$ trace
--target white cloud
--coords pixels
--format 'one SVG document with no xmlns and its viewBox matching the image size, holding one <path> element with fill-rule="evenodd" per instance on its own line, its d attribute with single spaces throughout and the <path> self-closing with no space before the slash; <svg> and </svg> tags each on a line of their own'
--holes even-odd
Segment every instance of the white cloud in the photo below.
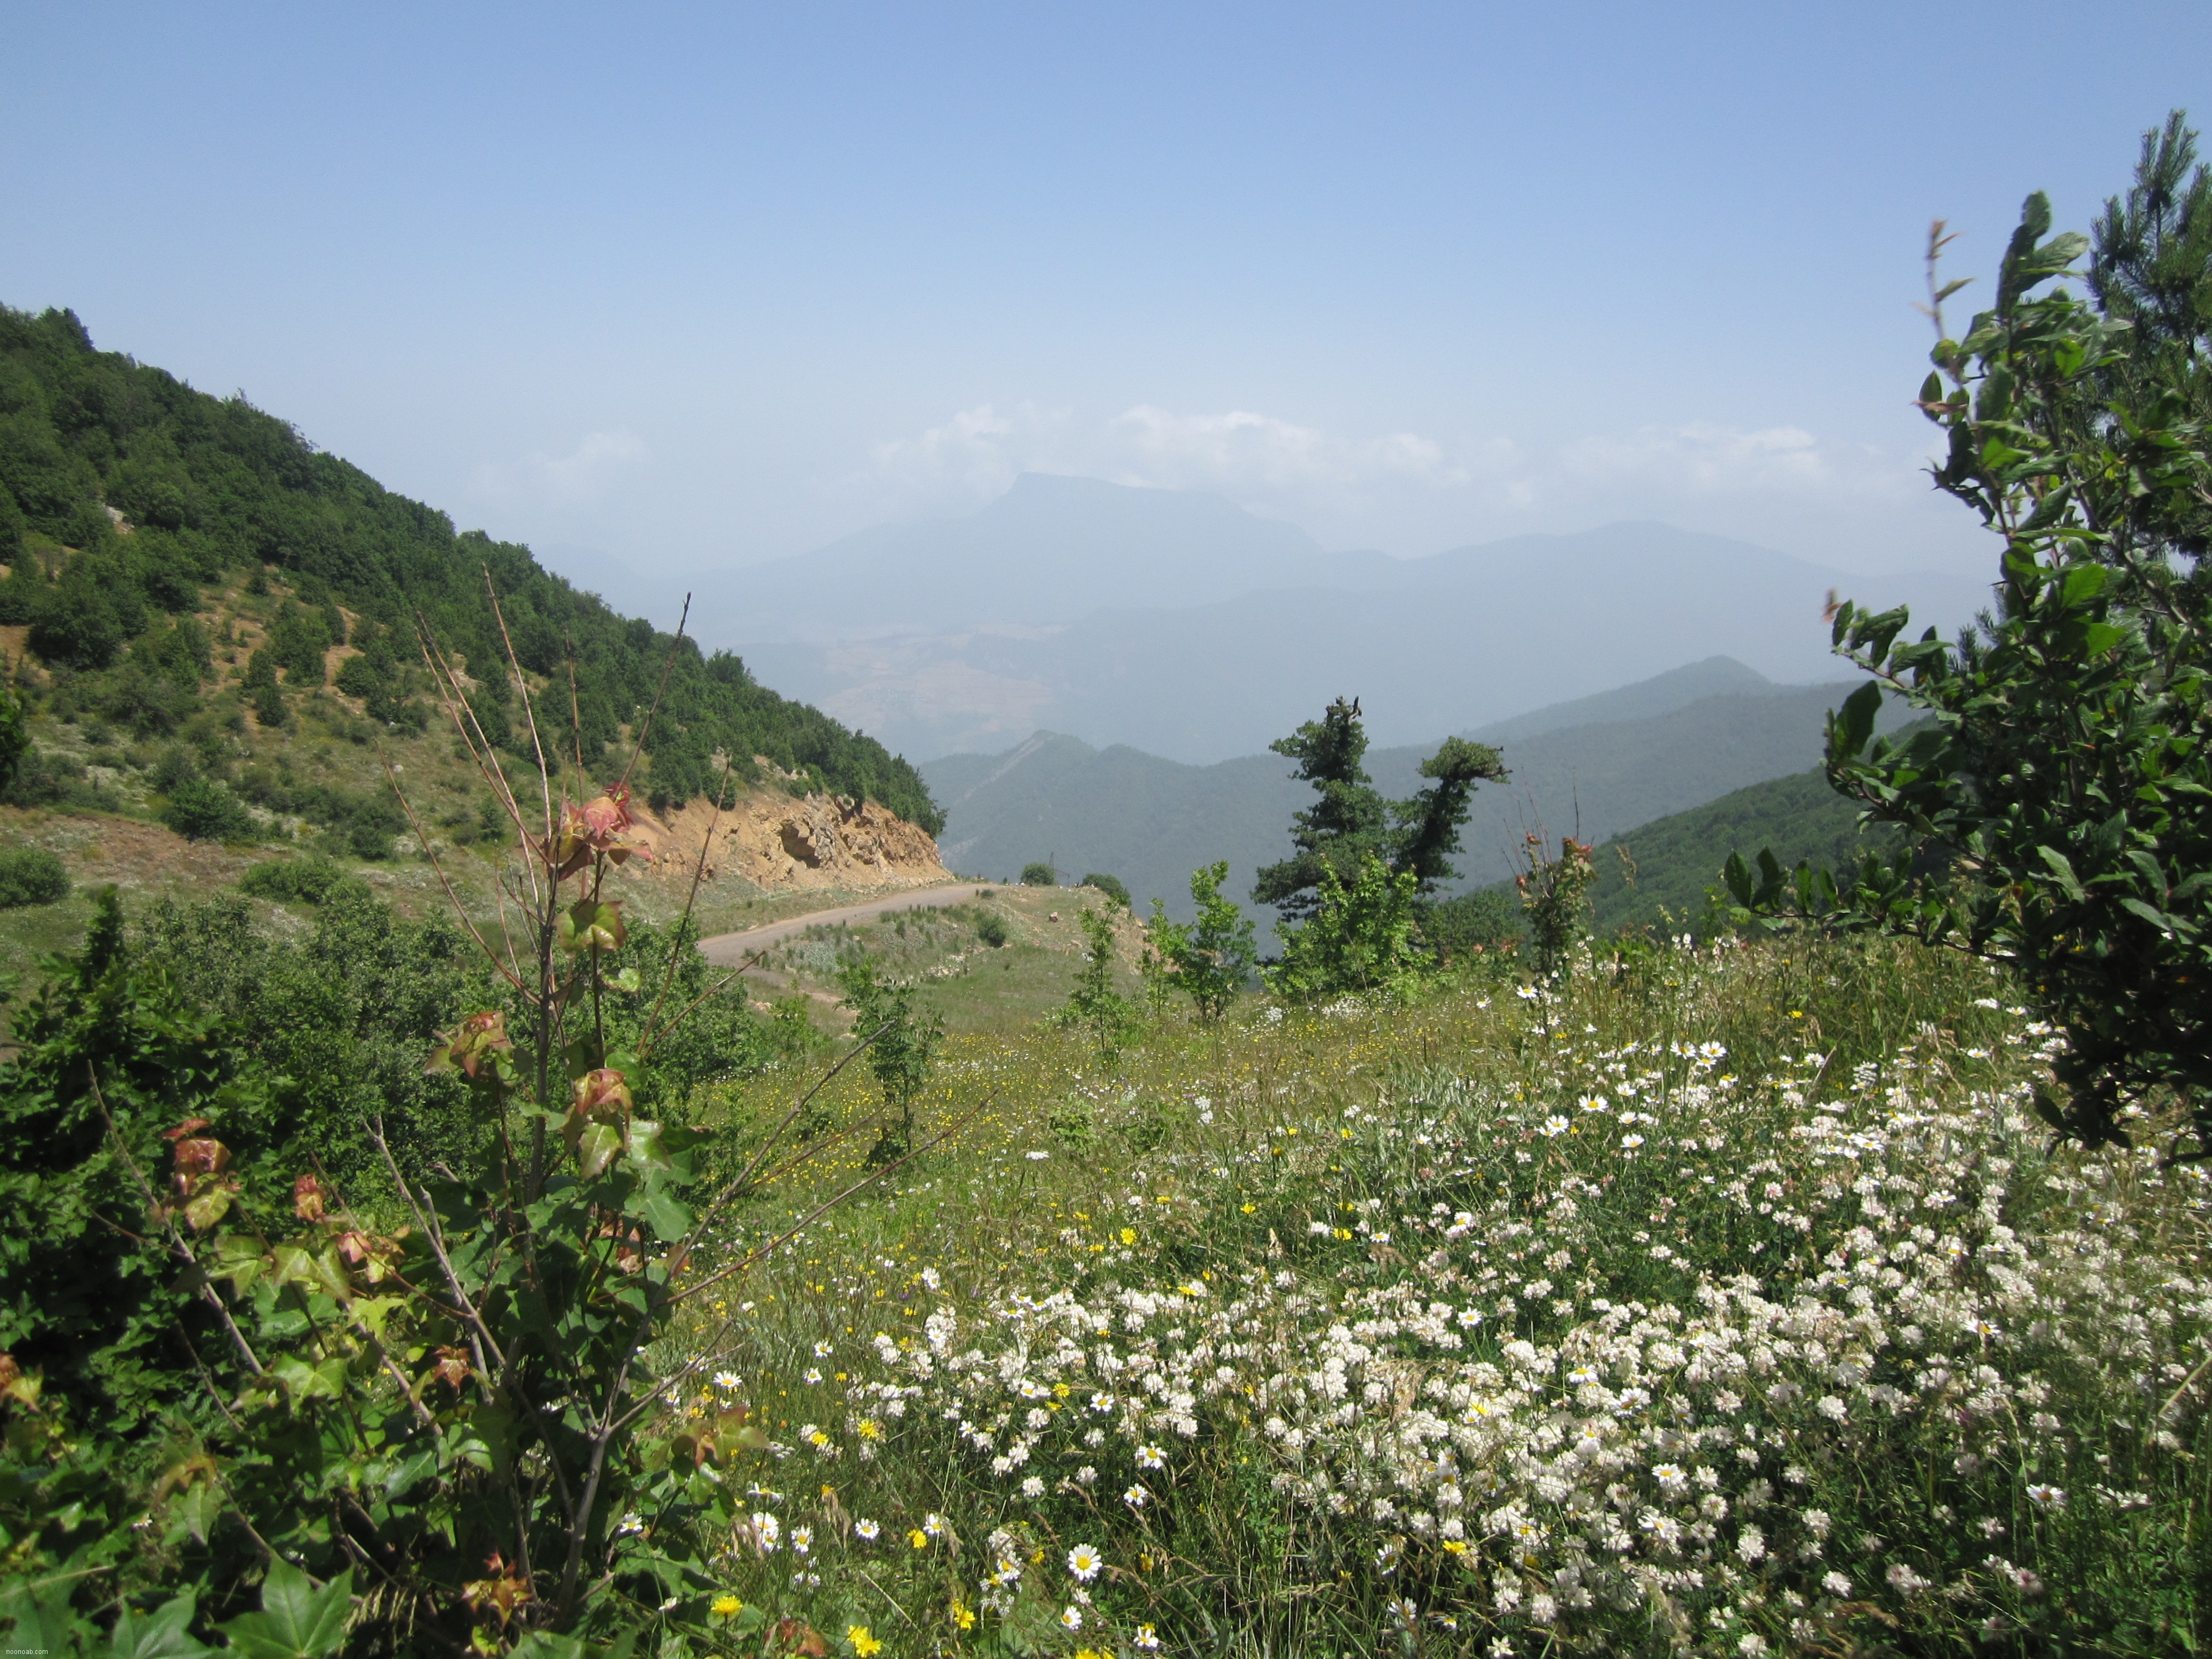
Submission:
<svg viewBox="0 0 2212 1659">
<path fill-rule="evenodd" d="M 1334 545 L 1397 544 L 1407 551 L 1530 529 L 1574 529 L 1614 519 L 1650 517 L 1759 538 L 1765 526 L 1784 544 L 1817 544 L 1831 553 L 1899 514 L 1920 514 L 1928 493 L 1918 456 L 1865 445 L 1840 444 L 1798 426 L 1740 428 L 1710 422 L 1649 426 L 1539 441 L 1508 436 L 1437 437 L 1409 431 L 1352 437 L 1256 411 L 1188 412 L 1142 403 L 1104 419 L 1026 404 L 1005 411 L 988 403 L 874 450 L 871 469 L 845 484 L 874 498 L 886 517 L 918 507 L 959 510 L 991 500 L 1024 470 L 1079 474 L 1135 485 L 1216 492 L 1261 514 L 1294 520 Z"/>
<path fill-rule="evenodd" d="M 1626 434 L 1595 435 L 1571 441 L 1554 452 L 1553 470 L 1560 484 L 1638 489 L 1671 498 L 1770 493 L 1820 496 L 1893 495 L 1914 478 L 1918 464 L 1885 455 L 1869 447 L 1827 445 L 1805 429 L 1787 426 L 1745 430 L 1707 422 L 1678 426 L 1647 426 Z"/>
<path fill-rule="evenodd" d="M 1070 417 L 1066 411 L 1048 412 L 1025 404 L 1006 416 L 986 403 L 964 411 L 911 439 L 896 440 L 878 446 L 872 455 L 877 477 L 904 491 L 927 495 L 951 494 L 984 500 L 1003 492 L 1021 471 L 1054 470 L 1047 458 Z"/>
<path fill-rule="evenodd" d="M 647 447 L 640 438 L 623 431 L 603 431 L 586 434 L 568 454 L 555 457 L 536 453 L 513 462 L 488 462 L 477 468 L 473 481 L 477 495 L 498 501 L 533 501 L 579 507 L 597 501 L 620 477 L 647 455 Z"/>
<path fill-rule="evenodd" d="M 1219 415 L 1186 415 L 1146 404 L 1133 407 L 1107 424 L 1106 441 L 1120 459 L 1123 480 L 1157 486 L 1241 490 L 1358 487 L 1383 481 L 1449 486 L 1466 481 L 1466 470 L 1448 461 L 1439 443 L 1415 434 L 1400 433 L 1367 440 L 1344 440 L 1278 418 L 1239 410 Z"/>
</svg>

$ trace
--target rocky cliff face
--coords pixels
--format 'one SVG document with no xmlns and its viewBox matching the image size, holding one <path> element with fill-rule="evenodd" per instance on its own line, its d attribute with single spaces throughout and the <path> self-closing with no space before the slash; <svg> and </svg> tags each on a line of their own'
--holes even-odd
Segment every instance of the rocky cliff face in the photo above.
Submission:
<svg viewBox="0 0 2212 1659">
<path fill-rule="evenodd" d="M 706 881 L 734 877 L 770 891 L 810 889 L 865 890 L 923 885 L 951 879 L 932 836 L 877 805 L 813 793 L 799 798 L 772 788 L 751 791 L 719 815 L 703 799 L 665 816 L 641 813 L 638 827 L 654 850 L 653 869 L 662 878 L 690 882 L 704 848 Z"/>
</svg>

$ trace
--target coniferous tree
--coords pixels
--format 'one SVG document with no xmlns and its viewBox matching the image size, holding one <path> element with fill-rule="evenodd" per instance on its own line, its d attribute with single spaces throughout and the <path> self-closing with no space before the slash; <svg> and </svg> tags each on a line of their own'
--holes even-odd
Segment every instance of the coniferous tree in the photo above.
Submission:
<svg viewBox="0 0 2212 1659">
<path fill-rule="evenodd" d="M 1293 857 L 1261 869 L 1252 892 L 1255 902 L 1275 905 L 1287 921 L 1309 919 L 1320 906 L 1324 872 L 1347 890 L 1357 883 L 1364 859 L 1374 856 L 1395 876 L 1410 873 L 1424 896 L 1457 873 L 1449 860 L 1457 850 L 1475 785 L 1506 776 L 1498 750 L 1451 737 L 1419 769 L 1432 784 L 1408 800 L 1389 802 L 1375 789 L 1362 763 L 1367 745 L 1358 702 L 1339 698 L 1325 710 L 1322 721 L 1306 723 L 1270 748 L 1300 762 L 1297 776 L 1313 784 L 1320 797 L 1315 806 L 1293 815 Z"/>
<path fill-rule="evenodd" d="M 1355 876 L 1362 854 L 1380 853 L 1389 825 L 1387 806 L 1362 764 L 1368 743 L 1357 702 L 1339 697 L 1326 708 L 1321 720 L 1303 723 L 1293 733 L 1270 744 L 1270 750 L 1299 763 L 1295 776 L 1312 785 L 1319 798 L 1313 807 L 1294 813 L 1291 837 L 1296 851 L 1291 857 L 1261 869 L 1251 894 L 1255 902 L 1274 905 L 1285 918 L 1302 921 L 1315 913 L 1324 870 L 1334 871 L 1340 883 Z"/>
</svg>

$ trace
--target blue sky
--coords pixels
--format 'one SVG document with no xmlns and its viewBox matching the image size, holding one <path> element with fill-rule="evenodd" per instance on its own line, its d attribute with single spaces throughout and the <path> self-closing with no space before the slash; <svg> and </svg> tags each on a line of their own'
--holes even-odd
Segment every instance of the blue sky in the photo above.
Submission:
<svg viewBox="0 0 2212 1659">
<path fill-rule="evenodd" d="M 683 571 L 802 550 L 867 523 L 969 509 L 1026 466 L 1220 492 L 1340 545 L 1416 555 L 1494 536 L 1645 516 L 1735 534 L 1865 569 L 1987 558 L 1962 510 L 1933 500 L 1914 471 L 1926 430 L 1908 407 L 1929 337 L 1911 307 L 1928 220 L 1954 222 L 1954 274 L 1986 273 L 2027 191 L 2040 185 L 2075 226 L 2125 180 L 2140 132 L 2178 104 L 2211 118 L 2212 8 L 2198 4 L 1201 5 L 14 6 L 6 29 L 9 114 L 0 136 L 0 301 L 75 307 L 101 343 L 254 400 L 379 477 L 619 593 L 618 565 Z"/>
</svg>

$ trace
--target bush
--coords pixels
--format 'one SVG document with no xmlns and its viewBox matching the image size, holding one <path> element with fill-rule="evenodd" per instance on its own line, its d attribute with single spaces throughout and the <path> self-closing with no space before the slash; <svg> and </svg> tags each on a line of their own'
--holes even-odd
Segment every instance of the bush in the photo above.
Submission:
<svg viewBox="0 0 2212 1659">
<path fill-rule="evenodd" d="M 193 841 L 239 841 L 249 838 L 256 827 L 243 805 L 222 782 L 196 775 L 179 781 L 160 815 L 161 822 L 176 833 Z"/>
<path fill-rule="evenodd" d="M 1024 866 L 1021 875 L 1021 884 L 1025 886 L 1040 887 L 1057 886 L 1057 872 L 1050 864 L 1041 862 L 1033 862 Z"/>
<path fill-rule="evenodd" d="M 1523 918 L 1513 898 L 1498 888 L 1485 888 L 1425 906 L 1419 911 L 1419 925 L 1425 939 L 1444 957 L 1454 960 L 1476 951 L 1494 951 L 1509 948 L 1523 936 Z"/>
<path fill-rule="evenodd" d="M 1115 876 L 1097 872 L 1090 872 L 1084 875 L 1079 884 L 1101 891 L 1124 909 L 1133 908 L 1131 896 L 1125 884 Z"/>
<path fill-rule="evenodd" d="M 1143 969 L 1157 1006 L 1164 1006 L 1169 992 L 1179 991 L 1189 998 L 1201 1021 L 1218 1020 L 1248 982 L 1258 959 L 1254 923 L 1219 891 L 1230 867 L 1224 860 L 1193 872 L 1188 886 L 1198 914 L 1193 923 L 1179 924 L 1168 920 L 1162 902 L 1155 898 Z"/>
<path fill-rule="evenodd" d="M 1004 947 L 1008 942 L 1009 933 L 1005 920 L 994 912 L 986 912 L 977 925 L 977 934 L 983 943 L 995 949 Z"/>
<path fill-rule="evenodd" d="M 404 815 L 392 801 L 380 796 L 366 797 L 355 809 L 346 830 L 348 844 L 356 856 L 372 860 L 386 860 L 394 855 L 393 837 L 409 828 Z"/>
<path fill-rule="evenodd" d="M 1264 975 L 1270 988 L 1285 998 L 1299 1000 L 1395 991 L 1428 961 L 1413 936 L 1418 877 L 1412 870 L 1395 873 L 1372 854 L 1362 856 L 1357 880 L 1348 889 L 1338 881 L 1333 868 L 1322 868 L 1319 905 L 1309 920 L 1284 934 L 1283 959 Z"/>
<path fill-rule="evenodd" d="M 121 800 L 112 793 L 88 782 L 83 769 L 31 748 L 24 753 L 12 778 L 0 790 L 0 804 L 20 807 L 60 806 L 110 811 L 119 809 Z"/>
<path fill-rule="evenodd" d="M 0 850 L 0 909 L 53 903 L 70 895 L 70 881 L 58 856 L 47 849 L 27 848 Z"/>
<path fill-rule="evenodd" d="M 194 687 L 167 674 L 153 672 L 134 659 L 124 665 L 107 678 L 109 682 L 100 702 L 100 712 L 142 738 L 169 734 L 191 718 L 198 703 Z"/>
<path fill-rule="evenodd" d="M 342 866 L 325 855 L 310 855 L 305 858 L 274 860 L 251 866 L 237 883 L 241 891 L 275 902 L 320 905 L 338 883 L 348 878 Z"/>
</svg>

